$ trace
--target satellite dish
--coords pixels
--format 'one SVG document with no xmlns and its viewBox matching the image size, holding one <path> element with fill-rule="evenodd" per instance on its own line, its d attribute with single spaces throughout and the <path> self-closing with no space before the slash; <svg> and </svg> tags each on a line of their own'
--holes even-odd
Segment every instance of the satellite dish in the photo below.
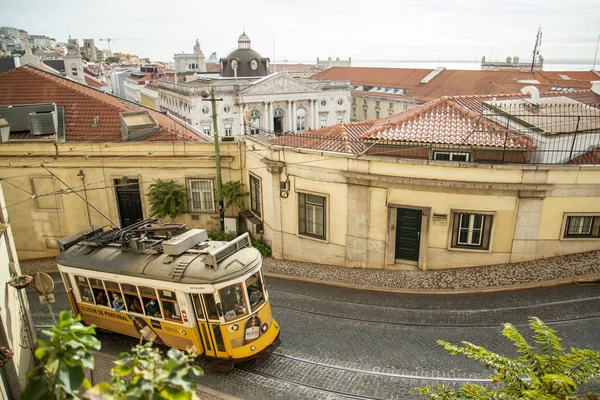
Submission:
<svg viewBox="0 0 600 400">
<path fill-rule="evenodd" d="M 252 119 L 251 116 L 250 111 L 246 110 L 244 113 L 244 119 L 246 123 L 250 123 Z"/>
<path fill-rule="evenodd" d="M 50 275 L 44 273 L 36 272 L 34 282 L 35 288 L 40 294 L 44 295 L 48 295 L 52 293 L 54 289 L 54 281 Z"/>
</svg>

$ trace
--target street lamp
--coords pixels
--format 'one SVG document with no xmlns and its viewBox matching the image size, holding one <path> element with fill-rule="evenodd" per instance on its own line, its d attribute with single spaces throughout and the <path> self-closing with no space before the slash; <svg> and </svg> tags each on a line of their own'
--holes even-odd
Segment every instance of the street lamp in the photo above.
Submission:
<svg viewBox="0 0 600 400">
<path fill-rule="evenodd" d="M 210 94 L 207 89 L 202 91 L 201 94 L 203 101 L 210 101 L 212 108 L 213 133 L 214 141 L 216 165 L 217 192 L 217 196 L 219 203 L 219 210 L 220 228 L 223 233 L 224 231 L 224 207 L 222 193 L 222 189 L 221 166 L 220 161 L 219 140 L 216 107 L 216 100 L 220 101 L 223 99 L 215 99 L 214 91 L 214 87 L 211 87 Z"/>
</svg>

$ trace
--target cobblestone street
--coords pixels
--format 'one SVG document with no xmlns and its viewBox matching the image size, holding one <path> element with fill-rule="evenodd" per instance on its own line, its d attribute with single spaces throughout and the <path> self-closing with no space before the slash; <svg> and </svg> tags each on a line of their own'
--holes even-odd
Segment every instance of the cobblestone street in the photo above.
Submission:
<svg viewBox="0 0 600 400">
<path fill-rule="evenodd" d="M 565 347 L 597 348 L 600 338 L 600 294 L 598 284 L 564 286 L 499 293 L 463 295 L 411 295 L 363 291 L 271 278 L 268 282 L 274 314 L 281 326 L 282 344 L 268 357 L 253 365 L 243 365 L 228 374 L 206 371 L 198 383 L 207 389 L 199 394 L 206 399 L 219 398 L 211 389 L 244 399 L 344 399 L 348 398 L 385 399 L 417 398 L 416 394 L 410 392 L 412 388 L 441 382 L 450 385 L 475 378 L 486 385 L 488 374 L 478 363 L 447 354 L 435 341 L 441 339 L 456 343 L 467 340 L 501 353 L 514 354 L 512 346 L 501 334 L 502 322 L 514 323 L 528 337 L 527 318 L 534 315 L 549 323 L 564 340 Z M 100 332 L 98 336 L 104 345 L 94 372 L 95 381 L 108 380 L 112 357 L 136 344 L 137 340 L 119 335 Z M 37 327 L 51 325 L 51 319 L 46 309 L 40 306 L 35 292 L 27 288 Z M 55 310 L 67 307 L 63 285 L 57 281 Z"/>
</svg>

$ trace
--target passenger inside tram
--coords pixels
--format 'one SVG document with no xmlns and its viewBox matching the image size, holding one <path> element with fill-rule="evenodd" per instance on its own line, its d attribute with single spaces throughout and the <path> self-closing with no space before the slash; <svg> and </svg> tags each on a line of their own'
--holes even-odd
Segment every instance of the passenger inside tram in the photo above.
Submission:
<svg viewBox="0 0 600 400">
<path fill-rule="evenodd" d="M 243 306 L 244 302 L 242 292 L 239 284 L 233 285 L 220 290 L 219 294 L 220 294 L 223 310 L 226 319 L 230 319 L 235 317 L 246 313 L 245 307 Z"/>
</svg>

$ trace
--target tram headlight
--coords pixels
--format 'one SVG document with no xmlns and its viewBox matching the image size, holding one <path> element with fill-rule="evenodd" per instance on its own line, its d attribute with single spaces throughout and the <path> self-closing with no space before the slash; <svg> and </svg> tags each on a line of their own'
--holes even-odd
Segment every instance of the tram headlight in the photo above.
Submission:
<svg viewBox="0 0 600 400">
<path fill-rule="evenodd" d="M 231 326 L 230 326 L 229 330 L 232 332 L 234 332 L 238 330 L 239 328 L 240 327 L 236 324 L 235 324 Z"/>
<path fill-rule="evenodd" d="M 255 351 L 256 350 L 256 346 L 251 346 L 250 350 L 251 348 L 251 351 Z"/>
<path fill-rule="evenodd" d="M 268 324 L 266 323 L 264 323 L 261 328 L 261 329 L 263 333 L 267 332 L 268 328 Z"/>
</svg>

